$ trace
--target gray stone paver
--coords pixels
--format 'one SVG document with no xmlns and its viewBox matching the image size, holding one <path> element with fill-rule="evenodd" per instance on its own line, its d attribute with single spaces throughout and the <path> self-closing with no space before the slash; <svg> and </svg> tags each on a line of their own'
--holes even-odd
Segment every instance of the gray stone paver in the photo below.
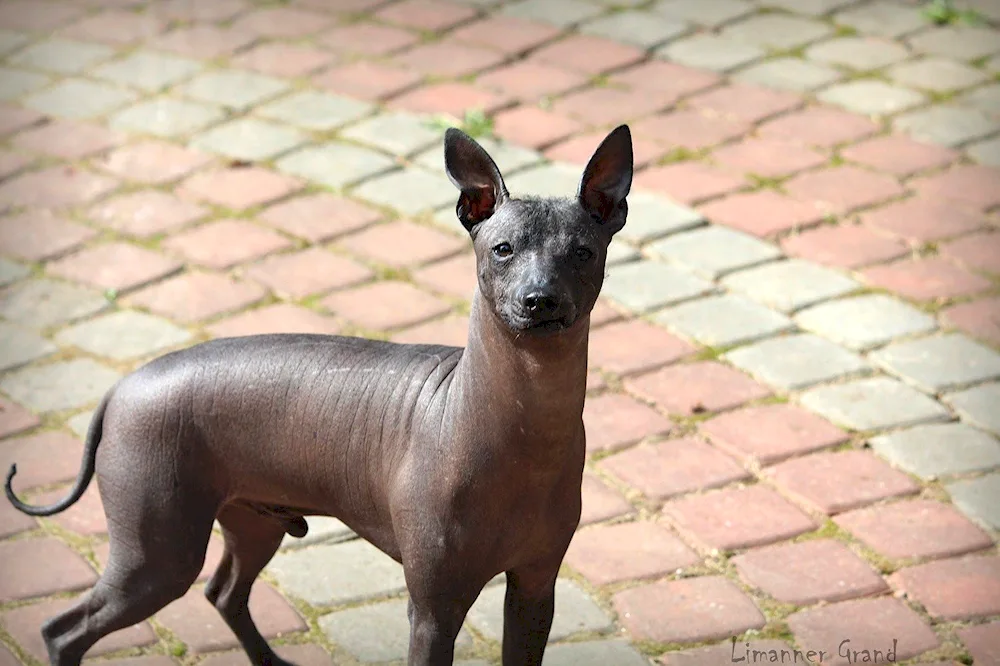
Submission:
<svg viewBox="0 0 1000 666">
<path fill-rule="evenodd" d="M 850 27 L 863 34 L 897 38 L 926 27 L 926 20 L 922 17 L 918 8 L 914 6 L 908 6 L 889 0 L 876 0 L 873 2 L 849 8 L 835 14 L 833 18 L 836 23 Z"/>
<path fill-rule="evenodd" d="M 808 48 L 804 53 L 807 59 L 829 64 L 845 66 L 855 70 L 864 71 L 879 69 L 906 59 L 909 55 L 907 49 L 895 42 L 885 39 L 858 37 L 838 38 L 822 42 Z"/>
<path fill-rule="evenodd" d="M 357 120 L 371 113 L 376 108 L 372 104 L 333 94 L 314 91 L 302 91 L 279 99 L 275 101 L 256 108 L 254 112 L 258 115 L 272 120 L 285 122 L 298 127 L 319 131 L 327 131 Z"/>
<path fill-rule="evenodd" d="M 410 167 L 371 179 L 353 189 L 353 195 L 379 205 L 394 207 L 406 214 L 415 215 L 455 203 L 459 193 L 447 178 Z"/>
<path fill-rule="evenodd" d="M 660 14 L 643 11 L 624 11 L 601 17 L 583 24 L 579 29 L 581 33 L 594 35 L 644 48 L 651 48 L 672 40 L 690 31 L 692 27 L 683 21 Z"/>
<path fill-rule="evenodd" d="M 6 55 L 20 48 L 29 42 L 30 38 L 25 34 L 4 29 L 0 29 L 0 55 Z"/>
<path fill-rule="evenodd" d="M 400 155 L 410 155 L 427 148 L 432 144 L 439 145 L 441 132 L 429 126 L 417 116 L 396 112 L 390 112 L 378 115 L 355 124 L 340 133 L 343 137 L 379 148 L 390 153 Z"/>
<path fill-rule="evenodd" d="M 641 253 L 633 247 L 621 241 L 613 240 L 609 245 L 606 258 L 606 266 L 612 266 L 637 260 L 641 257 Z"/>
<path fill-rule="evenodd" d="M 727 294 L 690 301 L 655 313 L 654 319 L 677 333 L 707 346 L 720 347 L 752 342 L 759 339 L 794 329 L 794 323 L 785 316 L 742 297 Z"/>
<path fill-rule="evenodd" d="M 848 5 L 856 4 L 858 0 L 765 0 L 761 5 L 771 8 L 780 8 L 790 12 L 805 14 L 813 16 L 822 16 Z"/>
<path fill-rule="evenodd" d="M 26 276 L 30 273 L 30 269 L 24 265 L 13 262 L 6 259 L 0 258 L 0 286 L 5 286 Z"/>
<path fill-rule="evenodd" d="M 724 35 L 701 34 L 678 40 L 658 49 L 656 53 L 661 57 L 691 67 L 707 69 L 720 72 L 725 72 L 751 63 L 764 57 L 766 53 L 763 48 L 750 44 L 740 42 Z"/>
<path fill-rule="evenodd" d="M 966 149 L 969 155 L 975 160 L 983 164 L 994 166 L 1000 166 L 1000 137 L 995 138 L 982 141 L 969 145 Z"/>
<path fill-rule="evenodd" d="M 575 196 L 582 176 L 582 168 L 562 163 L 549 163 L 535 166 L 520 172 L 505 180 L 508 190 L 513 197 L 532 196 L 563 197 Z"/>
<path fill-rule="evenodd" d="M 811 331 L 854 350 L 864 350 L 889 342 L 894 338 L 928 332 L 938 328 L 934 318 L 923 313 L 897 299 L 879 294 L 871 294 L 840 299 L 810 307 L 798 313 L 795 317 L 796 322 L 804 329 Z"/>
<path fill-rule="evenodd" d="M 47 84 L 50 80 L 48 76 L 16 69 L 0 68 L 0 100 L 10 100 L 21 97 L 27 93 L 38 89 Z"/>
<path fill-rule="evenodd" d="M 833 83 L 843 76 L 838 70 L 820 63 L 809 62 L 798 58 L 789 57 L 769 60 L 744 69 L 735 75 L 734 79 L 741 82 L 786 91 L 807 92 Z"/>
<path fill-rule="evenodd" d="M 651 11 L 661 13 L 669 17 L 674 17 L 689 21 L 701 26 L 715 27 L 751 13 L 755 10 L 754 5 L 747 0 L 660 0 L 651 6 Z"/>
<path fill-rule="evenodd" d="M 32 366 L 4 375 L 0 382 L 0 388 L 17 402 L 35 411 L 41 412 L 56 411 L 82 407 L 95 402 L 121 377 L 119 373 L 90 359 L 75 359 L 46 365 Z"/>
<path fill-rule="evenodd" d="M 306 142 L 308 138 L 303 132 L 281 124 L 249 118 L 242 118 L 211 129 L 195 137 L 190 144 L 194 148 L 207 152 L 215 153 L 238 160 L 256 161 L 268 159 L 292 149 Z"/>
<path fill-rule="evenodd" d="M 220 70 L 207 72 L 175 88 L 181 94 L 197 101 L 225 106 L 239 110 L 244 110 L 255 104 L 284 92 L 290 88 L 290 84 L 284 80 L 256 73 L 234 70 Z"/>
<path fill-rule="evenodd" d="M 194 102 L 167 98 L 161 98 L 140 103 L 125 109 L 112 116 L 109 123 L 111 127 L 118 130 L 139 132 L 166 138 L 185 136 L 204 128 L 223 119 L 226 115 L 220 108 Z"/>
<path fill-rule="evenodd" d="M 792 49 L 817 40 L 830 34 L 832 30 L 828 25 L 820 21 L 803 17 L 776 13 L 757 15 L 724 27 L 720 33 L 724 36 L 742 42 L 761 47 L 776 49 Z"/>
<path fill-rule="evenodd" d="M 154 52 L 137 51 L 123 59 L 105 64 L 93 70 L 93 76 L 151 92 L 158 91 L 187 79 L 203 69 L 203 65 L 198 61 L 173 55 Z"/>
<path fill-rule="evenodd" d="M 13 321 L 19 324 L 36 328 L 43 328 L 64 322 L 68 322 L 94 314 L 109 307 L 107 299 L 98 291 L 72 284 L 42 278 L 25 281 L 12 286 L 0 293 L 0 317 Z"/>
<path fill-rule="evenodd" d="M 1000 436 L 1000 410 L 996 409 L 1000 402 L 1000 383 L 987 383 L 974 387 L 945 395 L 943 400 L 955 409 L 963 420 L 988 430 Z"/>
<path fill-rule="evenodd" d="M 799 396 L 799 403 L 836 424 L 858 431 L 877 430 L 943 420 L 948 419 L 948 411 L 933 399 L 898 381 L 883 377 L 870 377 L 837 384 L 819 386 L 808 390 Z"/>
<path fill-rule="evenodd" d="M 872 361 L 920 389 L 932 393 L 1000 377 L 1000 354 L 958 333 L 952 333 L 896 343 L 883 348 L 869 355 Z"/>
<path fill-rule="evenodd" d="M 993 116 L 996 120 L 1000 121 L 1000 82 L 988 85 L 980 86 L 961 95 L 955 101 L 964 106 L 973 107 Z"/>
<path fill-rule="evenodd" d="M 605 612 L 592 601 L 583 590 L 573 582 L 560 577 L 556 582 L 555 595 L 555 612 L 549 640 L 556 641 L 581 632 L 604 631 L 611 628 L 612 622 Z M 506 586 L 490 586 L 483 591 L 468 613 L 467 620 L 469 624 L 484 635 L 495 640 L 500 640 L 502 634 L 504 597 L 506 593 Z"/>
<path fill-rule="evenodd" d="M 542 22 L 562 27 L 567 27 L 593 18 L 603 13 L 603 8 L 598 4 L 581 0 L 524 0 L 520 2 L 505 3 L 501 10 L 502 15 Z"/>
<path fill-rule="evenodd" d="M 86 70 L 96 63 L 109 58 L 114 54 L 114 50 L 106 46 L 66 39 L 54 38 L 30 45 L 9 58 L 9 62 L 27 68 L 62 74 L 76 74 Z"/>
<path fill-rule="evenodd" d="M 497 165 L 506 180 L 514 173 L 525 168 L 540 163 L 545 157 L 536 151 L 507 142 L 488 137 L 481 137 L 476 140 L 489 154 Z M 414 158 L 413 162 L 437 174 L 445 174 L 444 152 L 442 145 L 435 145 L 420 153 Z"/>
<path fill-rule="evenodd" d="M 968 516 L 994 530 L 1000 530 L 1000 473 L 996 473 L 978 478 L 956 481 L 945 486 L 955 504 Z"/>
<path fill-rule="evenodd" d="M 402 567 L 365 540 L 357 540 L 333 545 L 321 545 L 280 553 L 268 564 L 267 569 L 284 589 L 314 606 L 328 606 L 394 595 L 406 590 Z"/>
<path fill-rule="evenodd" d="M 0 372 L 9 370 L 52 354 L 58 349 L 56 345 L 32 331 L 13 324 L 0 322 Z"/>
<path fill-rule="evenodd" d="M 726 273 L 763 263 L 779 257 L 781 253 L 775 246 L 747 234 L 716 225 L 712 225 L 677 234 L 648 245 L 649 252 L 672 263 L 710 279 L 715 279 Z"/>
<path fill-rule="evenodd" d="M 344 143 L 332 143 L 323 145 L 307 145 L 280 158 L 275 164 L 279 171 L 303 178 L 334 188 L 341 188 L 396 168 L 395 161 L 381 153 L 362 147 Z"/>
<path fill-rule="evenodd" d="M 840 107 L 853 112 L 868 115 L 888 115 L 898 113 L 923 104 L 927 98 L 925 94 L 915 90 L 893 85 L 877 80 L 853 80 L 831 86 L 819 92 L 816 97 L 824 102 Z"/>
<path fill-rule="evenodd" d="M 875 451 L 894 465 L 925 480 L 932 480 L 941 477 L 991 469 L 1000 466 L 1000 440 L 978 429 L 962 423 L 945 423 L 923 425 L 871 438 L 870 443 Z"/>
<path fill-rule="evenodd" d="M 25 105 L 35 110 L 51 116 L 72 119 L 82 119 L 102 116 L 135 100 L 137 96 L 133 93 L 112 85 L 81 79 L 66 79 L 48 88 L 24 99 Z"/>
<path fill-rule="evenodd" d="M 191 333 L 164 319 L 143 313 L 123 310 L 95 318 L 60 331 L 54 338 L 59 344 L 76 346 L 93 354 L 121 360 L 144 356 L 186 343 L 193 338 Z"/>
<path fill-rule="evenodd" d="M 624 640 L 606 640 L 602 641 L 584 641 L 552 645 L 547 648 L 543 662 L 545 666 L 647 666 L 648 662 L 644 657 Z"/>
<path fill-rule="evenodd" d="M 85 438 L 91 423 L 94 414 L 94 410 L 88 410 L 75 415 L 66 421 L 66 426 L 76 435 L 81 439 Z"/>
<path fill-rule="evenodd" d="M 406 658 L 409 642 L 409 625 L 406 600 L 393 600 L 336 612 L 323 616 L 318 621 L 320 628 L 333 642 L 344 648 L 361 661 L 366 663 L 392 661 Z M 456 653 L 472 644 L 471 636 L 463 629 L 456 638 Z"/>
<path fill-rule="evenodd" d="M 950 25 L 935 28 L 909 37 L 906 41 L 915 52 L 935 55 L 962 60 L 974 60 L 1000 52 L 1000 33 L 996 29 L 981 27 L 958 25 Z"/>
<path fill-rule="evenodd" d="M 657 262 L 644 260 L 616 266 L 608 271 L 602 290 L 604 296 L 637 313 L 644 313 L 708 293 L 714 289 L 711 282 L 694 276 L 682 270 Z"/>
<path fill-rule="evenodd" d="M 890 68 L 887 73 L 890 79 L 905 86 L 942 93 L 957 91 L 986 81 L 987 75 L 979 70 L 955 61 L 941 58 L 928 57 L 923 59 L 899 64 Z"/>
<path fill-rule="evenodd" d="M 986 137 L 997 132 L 1000 127 L 997 121 L 978 109 L 963 107 L 951 104 L 946 104 L 913 111 L 897 117 L 892 125 L 897 131 L 901 131 L 920 141 L 939 144 L 949 147 L 955 147 L 968 142 Z"/>
<path fill-rule="evenodd" d="M 729 274 L 721 279 L 721 284 L 769 307 L 788 313 L 834 298 L 845 295 L 860 288 L 859 283 L 837 271 L 800 259 L 790 259 L 786 261 L 777 261 Z"/>
<path fill-rule="evenodd" d="M 738 348 L 724 355 L 726 360 L 767 384 L 786 391 L 802 389 L 819 383 L 838 379 L 867 371 L 871 366 L 857 354 L 842 348 L 820 337 L 810 334 L 798 334 L 782 336 L 761 341 L 751 345 Z"/>
<path fill-rule="evenodd" d="M 629 208 L 626 226 L 615 236 L 633 243 L 642 244 L 678 232 L 687 230 L 704 224 L 705 220 L 701 213 L 690 207 L 675 203 L 668 199 L 643 192 L 630 192 L 628 199 Z"/>
</svg>

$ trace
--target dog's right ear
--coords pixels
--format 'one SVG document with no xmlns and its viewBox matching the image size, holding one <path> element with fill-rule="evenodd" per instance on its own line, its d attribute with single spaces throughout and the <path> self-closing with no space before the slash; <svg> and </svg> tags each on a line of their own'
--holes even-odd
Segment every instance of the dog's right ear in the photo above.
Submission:
<svg viewBox="0 0 1000 666">
<path fill-rule="evenodd" d="M 470 233 L 476 225 L 492 216 L 497 206 L 509 196 L 498 168 L 493 160 L 481 146 L 464 132 L 450 127 L 445 133 L 445 164 L 448 177 L 461 192 L 456 209 L 457 217 Z"/>
</svg>

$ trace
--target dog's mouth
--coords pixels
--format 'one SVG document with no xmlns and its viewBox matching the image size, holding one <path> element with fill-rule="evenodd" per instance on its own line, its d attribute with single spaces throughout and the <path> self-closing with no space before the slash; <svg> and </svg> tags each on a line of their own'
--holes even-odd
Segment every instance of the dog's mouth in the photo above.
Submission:
<svg viewBox="0 0 1000 666">
<path fill-rule="evenodd" d="M 518 333 L 529 333 L 535 335 L 545 335 L 558 333 L 569 328 L 574 322 L 574 318 L 566 316 L 542 320 L 538 320 L 514 316 L 516 317 L 505 317 L 510 328 Z"/>
</svg>

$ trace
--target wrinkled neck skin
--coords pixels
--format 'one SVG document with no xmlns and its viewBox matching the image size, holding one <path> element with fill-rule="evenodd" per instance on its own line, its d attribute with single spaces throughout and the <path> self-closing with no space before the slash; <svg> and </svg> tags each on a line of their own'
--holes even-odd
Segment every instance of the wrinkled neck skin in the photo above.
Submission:
<svg viewBox="0 0 1000 666">
<path fill-rule="evenodd" d="M 523 459 L 529 459 L 537 466 L 554 465 L 554 472 L 563 467 L 569 453 L 582 454 L 584 448 L 582 418 L 586 387 L 589 315 L 579 318 L 570 328 L 553 335 L 516 334 L 503 323 L 477 289 L 473 298 L 467 347 L 456 369 L 450 402 L 458 421 L 472 427 L 471 433 L 480 445 L 495 445 Z"/>
</svg>

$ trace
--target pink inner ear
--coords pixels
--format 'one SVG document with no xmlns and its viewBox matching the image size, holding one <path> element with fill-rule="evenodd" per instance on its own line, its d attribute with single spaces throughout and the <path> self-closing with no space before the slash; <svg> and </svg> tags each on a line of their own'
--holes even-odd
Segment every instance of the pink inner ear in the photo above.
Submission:
<svg viewBox="0 0 1000 666">
<path fill-rule="evenodd" d="M 496 202 L 496 194 L 491 186 L 485 186 L 462 191 L 460 202 L 461 215 L 464 221 L 472 223 L 480 222 L 492 215 Z"/>
</svg>

